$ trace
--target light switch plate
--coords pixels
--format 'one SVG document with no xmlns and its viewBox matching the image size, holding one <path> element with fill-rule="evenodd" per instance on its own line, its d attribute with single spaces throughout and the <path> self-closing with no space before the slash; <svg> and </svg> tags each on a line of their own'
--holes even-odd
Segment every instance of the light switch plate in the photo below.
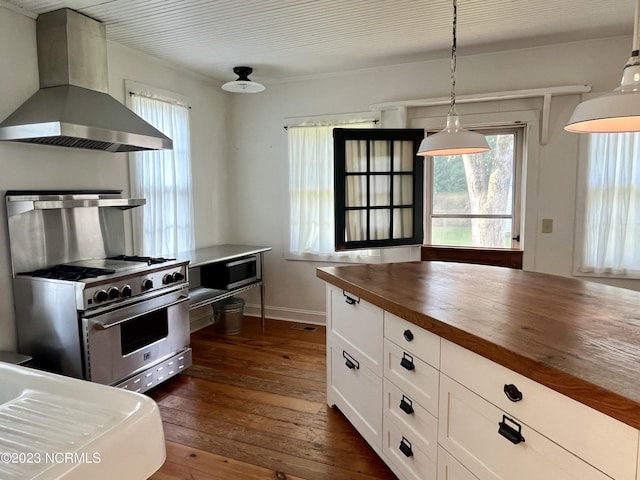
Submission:
<svg viewBox="0 0 640 480">
<path fill-rule="evenodd" d="M 542 219 L 542 233 L 552 233 L 553 229 L 553 219 Z"/>
</svg>

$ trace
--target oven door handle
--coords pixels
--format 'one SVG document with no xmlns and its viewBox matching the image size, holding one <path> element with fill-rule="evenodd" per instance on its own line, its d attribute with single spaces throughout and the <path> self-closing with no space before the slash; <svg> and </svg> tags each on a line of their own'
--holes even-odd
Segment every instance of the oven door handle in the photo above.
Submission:
<svg viewBox="0 0 640 480">
<path fill-rule="evenodd" d="M 124 318 L 122 318 L 112 322 L 107 322 L 97 321 L 94 319 L 92 321 L 97 328 L 105 330 L 129 321 L 134 318 L 140 316 L 139 314 L 135 314 Z M 182 303 L 189 300 L 189 297 L 181 295 L 176 301 L 164 304 L 160 307 L 151 309 L 143 313 L 148 313 L 162 309 L 168 308 Z"/>
</svg>

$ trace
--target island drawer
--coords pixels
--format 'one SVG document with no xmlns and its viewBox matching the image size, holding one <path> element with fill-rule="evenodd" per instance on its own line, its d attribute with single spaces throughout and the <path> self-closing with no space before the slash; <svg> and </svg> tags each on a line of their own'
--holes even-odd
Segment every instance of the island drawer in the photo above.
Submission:
<svg viewBox="0 0 640 480">
<path fill-rule="evenodd" d="M 438 471 L 437 480 L 477 480 L 477 478 L 450 454 L 446 450 L 439 446 L 438 449 Z"/>
<path fill-rule="evenodd" d="M 442 346 L 441 371 L 502 410 L 509 416 L 516 418 L 617 480 L 634 480 L 637 461 L 638 431 L 623 423 L 470 351 L 443 339 Z M 509 400 L 507 393 L 516 400 Z"/>
<path fill-rule="evenodd" d="M 384 333 L 385 337 L 431 365 L 438 370 L 440 361 L 440 338 L 430 332 L 395 315 L 385 311 L 384 314 Z"/>
<path fill-rule="evenodd" d="M 361 357 L 360 362 L 382 377 L 382 364 L 383 310 L 369 303 L 350 293 L 332 286 L 327 286 L 327 334 L 328 342 L 331 342 L 333 338 L 337 338 L 346 343 Z"/>
<path fill-rule="evenodd" d="M 552 479 L 557 480 L 611 480 L 606 475 L 539 433 L 526 424 L 519 418 L 514 418 L 445 375 L 441 373 L 440 390 L 440 414 L 439 443 L 480 479 L 497 479 L 515 478 L 522 480 Z"/>
<path fill-rule="evenodd" d="M 377 375 L 362 362 L 362 357 L 348 345 L 337 340 L 329 348 L 329 373 L 327 393 L 327 401 L 329 405 L 336 405 L 345 416 L 372 447 L 380 453 L 382 445 L 382 420 L 383 416 L 382 405 L 382 378 Z"/>
<path fill-rule="evenodd" d="M 387 423 L 391 422 L 395 424 L 400 431 L 410 436 L 415 444 L 419 444 L 422 451 L 428 451 L 433 449 L 432 455 L 435 456 L 435 450 L 437 443 L 437 418 L 410 397 L 387 379 L 384 379 L 384 398 L 383 402 L 384 416 L 383 422 Z"/>
<path fill-rule="evenodd" d="M 402 475 L 403 480 L 435 480 L 437 472 L 436 466 L 437 452 L 437 444 L 431 444 L 428 449 L 424 449 L 424 444 L 416 439 L 411 431 L 407 431 L 402 428 L 401 424 L 391 421 L 384 423 L 383 453 L 391 462 Z"/>
<path fill-rule="evenodd" d="M 437 370 L 416 356 L 409 353 L 394 343 L 385 339 L 384 344 L 384 376 L 388 379 L 428 411 L 437 417 L 438 411 L 438 384 L 439 378 Z"/>
</svg>

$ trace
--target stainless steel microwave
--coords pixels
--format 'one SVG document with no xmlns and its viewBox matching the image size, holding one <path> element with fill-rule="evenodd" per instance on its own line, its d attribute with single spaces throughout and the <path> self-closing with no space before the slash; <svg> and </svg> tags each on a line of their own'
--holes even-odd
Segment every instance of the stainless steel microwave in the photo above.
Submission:
<svg viewBox="0 0 640 480">
<path fill-rule="evenodd" d="M 250 255 L 242 258 L 224 262 L 220 262 L 204 265 L 200 268 L 201 278 L 201 284 L 206 287 L 217 289 L 230 290 L 254 283 L 258 280 L 258 259 L 257 255 Z"/>
</svg>

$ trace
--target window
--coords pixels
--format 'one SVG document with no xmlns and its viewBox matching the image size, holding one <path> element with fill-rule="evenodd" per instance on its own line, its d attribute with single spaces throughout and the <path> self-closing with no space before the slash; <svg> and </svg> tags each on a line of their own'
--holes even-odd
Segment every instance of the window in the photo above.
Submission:
<svg viewBox="0 0 640 480">
<path fill-rule="evenodd" d="M 429 186 L 426 201 L 425 235 L 426 243 L 434 245 L 488 248 L 518 248 L 520 243 L 520 181 L 522 165 L 523 128 L 507 128 L 480 130 L 486 137 L 491 149 L 484 154 L 428 157 L 428 169 L 427 182 Z"/>
<path fill-rule="evenodd" d="M 189 111 L 188 101 L 176 94 L 162 91 L 128 81 L 125 86 L 130 93 L 128 103 L 132 110 L 159 130 L 173 140 L 173 150 L 149 151 L 136 152 L 130 155 L 131 175 L 131 192 L 133 196 L 146 198 L 147 203 L 144 207 L 132 210 L 134 226 L 133 230 L 136 253 L 153 256 L 173 255 L 177 252 L 190 250 L 194 248 L 193 212 L 191 192 L 191 173 Z"/>
<path fill-rule="evenodd" d="M 346 128 L 373 128 L 374 121 L 341 120 L 320 124 L 293 126 L 287 128 L 289 151 L 289 178 L 290 224 L 289 241 L 291 258 L 312 258 L 334 256 L 334 185 L 333 162 L 333 130 L 337 125 Z"/>
<path fill-rule="evenodd" d="M 624 133 L 622 134 L 592 134 L 588 136 L 588 154 L 584 186 L 584 199 L 578 203 L 585 207 L 578 230 L 578 236 L 583 241 L 578 246 L 579 255 L 576 274 L 600 276 L 631 277 L 640 278 L 640 258 L 638 254 L 640 242 L 640 133 Z"/>
<path fill-rule="evenodd" d="M 422 244 L 422 209 L 423 159 L 415 154 L 424 135 L 423 130 L 409 129 L 380 129 L 374 130 L 334 129 L 335 147 L 335 245 L 337 250 Z"/>
</svg>

